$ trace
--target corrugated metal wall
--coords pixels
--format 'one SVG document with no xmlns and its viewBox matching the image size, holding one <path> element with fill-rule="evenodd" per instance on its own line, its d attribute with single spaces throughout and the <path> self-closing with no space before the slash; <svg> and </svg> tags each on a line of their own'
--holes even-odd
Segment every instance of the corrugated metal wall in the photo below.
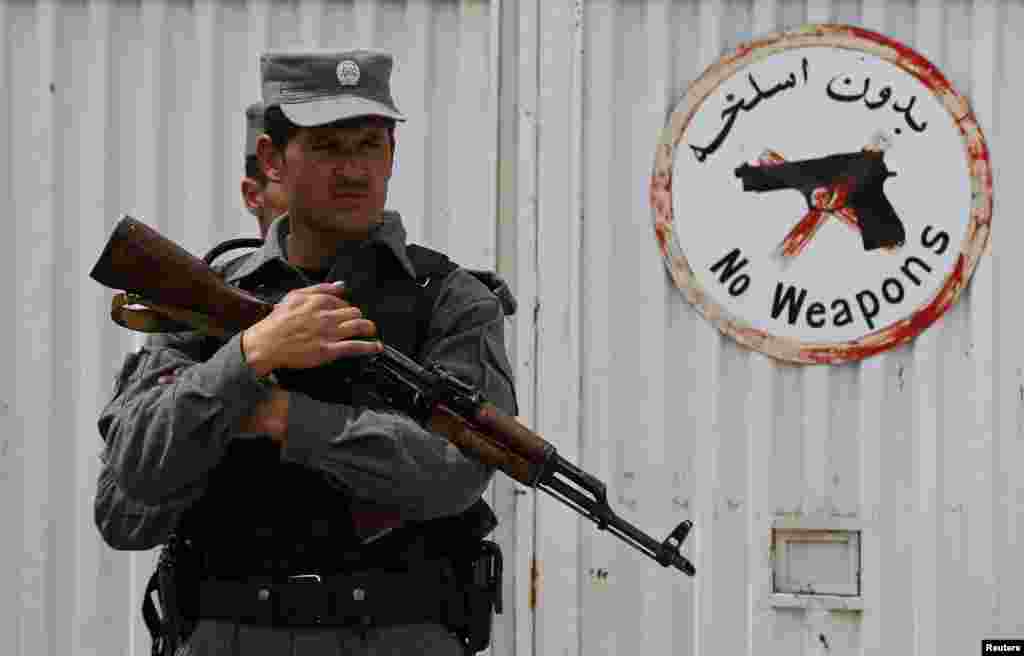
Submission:
<svg viewBox="0 0 1024 656">
<path fill-rule="evenodd" d="M 963 2 L 728 2 L 408 1 L 142 2 L 7 2 L 0 7 L 6 37 L 0 53 L 0 87 L 7 92 L 0 142 L 7 145 L 0 191 L 8 206 L 2 289 L 14 305 L 14 321 L 2 323 L 8 375 L 0 378 L 0 516 L 7 530 L 0 547 L 0 652 L 27 655 L 148 653 L 137 606 L 154 554 L 121 554 L 102 546 L 90 515 L 100 442 L 94 424 L 122 357 L 139 340 L 108 320 L 109 293 L 86 277 L 117 217 L 129 212 L 199 253 L 217 240 L 257 231 L 238 199 L 244 105 L 258 97 L 257 52 L 273 47 L 367 45 L 394 49 L 396 100 L 412 120 L 401 127 L 391 206 L 404 212 L 413 239 L 447 250 L 466 266 L 496 267 L 511 279 L 522 310 L 509 327 L 524 417 L 569 458 L 606 480 L 615 509 L 659 538 L 685 516 L 697 524 L 685 550 L 699 568 L 696 580 L 661 569 L 551 501 L 499 480 L 491 496 L 504 522 L 498 533 L 507 556 L 506 609 L 495 638 L 494 654 L 708 653 L 826 653 L 863 653 L 961 654 L 976 651 L 983 636 L 1024 635 L 1024 570 L 1016 553 L 1024 493 L 1020 480 L 1024 359 L 1015 331 L 1021 260 L 1013 256 L 1024 197 L 1013 185 L 1024 85 L 1009 66 L 1023 57 L 1021 1 Z M 958 306 L 912 345 L 853 365 L 807 368 L 783 365 L 737 347 L 700 318 L 669 284 L 653 236 L 646 192 L 658 133 L 690 81 L 723 52 L 755 35 L 808 22 L 849 22 L 890 34 L 931 58 L 971 102 L 987 136 L 995 173 L 995 241 Z M 770 607 L 770 527 L 777 518 L 840 519 L 863 530 L 863 612 Z M 536 557 L 535 610 L 531 613 L 530 558 Z"/>
</svg>

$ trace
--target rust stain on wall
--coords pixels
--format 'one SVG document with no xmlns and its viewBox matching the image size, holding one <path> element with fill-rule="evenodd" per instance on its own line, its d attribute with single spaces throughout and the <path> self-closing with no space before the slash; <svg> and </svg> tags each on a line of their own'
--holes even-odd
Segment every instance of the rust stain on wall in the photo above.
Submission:
<svg viewBox="0 0 1024 656">
<path fill-rule="evenodd" d="M 536 609 L 539 595 L 539 566 L 536 558 L 531 558 L 530 575 L 529 602 L 529 608 L 532 610 Z"/>
</svg>

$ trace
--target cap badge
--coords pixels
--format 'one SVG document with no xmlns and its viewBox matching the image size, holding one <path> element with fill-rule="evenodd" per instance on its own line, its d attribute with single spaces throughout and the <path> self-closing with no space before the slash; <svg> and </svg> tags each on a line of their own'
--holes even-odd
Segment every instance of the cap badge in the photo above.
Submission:
<svg viewBox="0 0 1024 656">
<path fill-rule="evenodd" d="M 360 70 L 356 62 L 349 60 L 343 60 L 338 64 L 337 71 L 337 76 L 339 81 L 342 86 L 354 86 L 358 84 L 360 77 Z"/>
</svg>

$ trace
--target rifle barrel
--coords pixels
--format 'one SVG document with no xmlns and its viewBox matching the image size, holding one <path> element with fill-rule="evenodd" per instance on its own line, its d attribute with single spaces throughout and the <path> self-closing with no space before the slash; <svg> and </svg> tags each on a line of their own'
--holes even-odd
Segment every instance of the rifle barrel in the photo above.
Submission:
<svg viewBox="0 0 1024 656">
<path fill-rule="evenodd" d="M 565 504 L 596 524 L 598 529 L 607 531 L 663 566 L 672 566 L 690 576 L 695 576 L 696 570 L 692 563 L 680 553 L 680 547 L 692 525 L 688 520 L 681 523 L 663 542 L 659 542 L 615 513 L 608 505 L 605 484 L 558 455 L 553 455 L 546 474 L 535 487 Z"/>
</svg>

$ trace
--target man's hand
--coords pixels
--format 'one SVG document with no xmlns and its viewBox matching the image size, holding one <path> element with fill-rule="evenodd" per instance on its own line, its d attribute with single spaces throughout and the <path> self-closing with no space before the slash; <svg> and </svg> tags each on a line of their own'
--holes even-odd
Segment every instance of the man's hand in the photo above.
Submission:
<svg viewBox="0 0 1024 656">
<path fill-rule="evenodd" d="M 252 415 L 242 422 L 240 429 L 243 433 L 252 434 L 267 435 L 275 442 L 283 447 L 286 441 L 289 405 L 289 392 L 283 388 L 275 386 L 271 390 L 271 396 L 258 404 Z"/>
<path fill-rule="evenodd" d="M 244 331 L 242 335 L 242 347 L 247 361 L 258 376 L 264 376 L 278 368 L 304 369 L 316 367 L 341 357 L 349 357 L 377 353 L 383 348 L 379 341 L 362 341 L 358 339 L 376 336 L 376 327 L 373 322 L 362 318 L 361 311 L 342 299 L 343 287 L 325 283 L 291 291 L 276 305 L 270 315 Z"/>
<path fill-rule="evenodd" d="M 269 436 L 273 441 L 283 447 L 286 441 L 289 401 L 288 391 L 281 387 L 275 385 L 271 390 L 271 394 L 269 398 L 259 403 L 251 415 L 243 420 L 239 428 L 238 437 L 245 437 L 252 438 Z M 171 385 L 184 371 L 186 367 L 181 367 L 162 374 L 157 379 L 158 385 Z"/>
<path fill-rule="evenodd" d="M 173 383 L 175 379 L 182 374 L 186 367 L 180 367 L 160 375 L 157 380 L 158 384 L 164 385 Z"/>
</svg>

